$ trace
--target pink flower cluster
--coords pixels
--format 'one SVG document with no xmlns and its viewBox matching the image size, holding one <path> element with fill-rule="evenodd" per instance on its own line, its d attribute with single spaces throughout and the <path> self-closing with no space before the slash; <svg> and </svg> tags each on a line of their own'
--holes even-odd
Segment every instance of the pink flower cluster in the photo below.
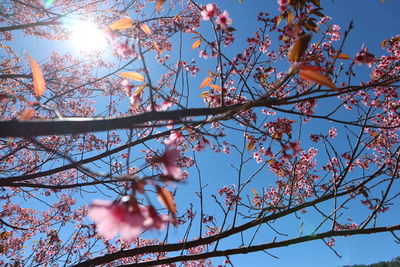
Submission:
<svg viewBox="0 0 400 267">
<path fill-rule="evenodd" d="M 214 21 L 222 28 L 220 29 L 225 29 L 230 25 L 232 24 L 232 19 L 228 17 L 230 16 L 226 10 L 221 14 L 217 14 L 220 13 L 220 12 L 217 7 L 213 4 L 210 3 L 206 5 L 206 7 L 200 13 L 203 20 L 209 20 L 213 18 L 215 16 L 217 16 L 217 19 Z"/>
<path fill-rule="evenodd" d="M 367 48 L 363 45 L 362 44 L 361 51 L 358 53 L 357 53 L 354 59 L 354 62 L 358 63 L 358 65 L 361 65 L 362 63 L 367 64 L 368 67 L 371 67 L 371 64 L 375 61 L 375 57 L 373 54 L 369 53 Z"/>
<path fill-rule="evenodd" d="M 127 201 L 116 201 L 112 202 L 104 200 L 93 200 L 93 201 L 89 208 L 88 217 L 95 222 L 97 231 L 101 236 L 107 240 L 110 240 L 118 234 L 121 234 L 122 239 L 126 241 L 134 241 L 143 230 L 150 229 L 156 229 L 161 230 L 165 227 L 167 223 L 171 221 L 167 215 L 159 215 L 152 206 L 148 207 L 141 205 L 129 200 Z"/>
</svg>

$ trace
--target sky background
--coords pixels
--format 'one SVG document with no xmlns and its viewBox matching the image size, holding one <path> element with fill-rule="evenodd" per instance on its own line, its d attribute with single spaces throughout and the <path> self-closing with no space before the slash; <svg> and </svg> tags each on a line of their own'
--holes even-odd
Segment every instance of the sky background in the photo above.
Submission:
<svg viewBox="0 0 400 267">
<path fill-rule="evenodd" d="M 262 252 L 232 256 L 231 258 L 235 266 L 302 267 L 332 267 L 357 264 L 368 264 L 389 260 L 400 255 L 400 245 L 396 244 L 390 233 L 356 236 L 345 238 L 338 237 L 334 248 L 343 258 L 339 258 L 320 240 L 303 243 L 268 251 L 279 258 L 278 260 Z M 370 52 L 378 56 L 384 52 L 379 43 L 385 39 L 399 34 L 400 18 L 398 12 L 400 8 L 400 0 L 387 0 L 382 4 L 380 0 L 363 0 L 339 1 L 321 0 L 321 5 L 324 9 L 324 14 L 333 18 L 331 23 L 340 25 L 343 32 L 353 20 L 354 26 L 342 51 L 354 57 L 364 43 Z M 256 14 L 261 11 L 274 14 L 278 7 L 276 1 L 250 0 L 243 0 L 243 4 L 232 0 L 228 1 L 216 1 L 222 10 L 226 9 L 233 20 L 232 26 L 237 29 L 234 45 L 230 49 L 233 55 L 238 52 L 232 48 L 239 50 L 246 38 L 254 33 L 257 26 Z M 231 185 L 235 179 L 228 181 L 226 169 L 221 167 L 223 163 L 222 155 L 216 155 L 210 153 L 203 157 L 198 157 L 200 165 L 217 171 L 213 176 L 204 178 L 211 183 L 218 179 L 219 184 Z M 304 125 L 304 131 L 316 132 L 316 129 L 326 134 L 327 130 L 333 126 L 328 123 L 314 120 L 314 124 Z M 400 207 L 395 207 L 384 219 L 389 224 L 398 224 L 400 220 Z M 298 222 L 294 223 L 288 217 L 286 226 L 279 230 L 298 232 Z M 356 68 L 356 72 L 360 74 L 360 80 L 368 80 L 368 68 L 364 65 Z M 303 229 L 314 229 L 313 219 L 305 217 Z M 273 173 L 264 174 L 266 180 Z M 353 220 L 363 214 L 354 214 Z M 235 159 L 227 159 L 227 162 L 233 162 Z M 214 260 L 214 264 L 219 264 L 218 260 Z M 335 125 L 340 135 L 340 128 Z M 342 143 L 335 143 L 339 148 Z M 203 77 L 198 74 L 200 82 Z M 272 38 L 272 46 L 276 39 Z M 203 1 L 204 5 L 209 2 Z M 255 187 L 260 192 L 259 188 Z"/>
<path fill-rule="evenodd" d="M 280 259 L 276 259 L 262 252 L 235 256 L 231 257 L 234 266 L 303 267 L 331 267 L 355 264 L 365 264 L 388 260 L 400 255 L 400 246 L 396 244 L 389 233 L 364 236 L 355 236 L 348 238 L 337 238 L 335 248 L 342 257 L 340 260 L 321 240 L 294 245 L 269 251 Z M 343 52 L 353 56 L 359 51 L 362 44 L 366 45 L 371 53 L 379 55 L 383 52 L 380 46 L 381 41 L 399 33 L 400 17 L 398 13 L 400 9 L 400 0 L 387 0 L 382 4 L 380 0 L 363 0 L 339 1 L 321 0 L 321 6 L 325 9 L 324 14 L 333 17 L 332 23 L 340 25 L 344 31 L 353 19 L 354 27 L 344 47 Z M 236 28 L 235 41 L 229 52 L 233 55 L 242 51 L 244 47 L 246 38 L 252 35 L 259 24 L 256 19 L 258 12 L 265 12 L 276 13 L 278 6 L 276 1 L 256 0 L 243 0 L 242 5 L 236 0 L 222 0 L 214 2 L 223 10 L 227 9 L 233 21 L 232 26 Z M 214 188 L 236 183 L 235 173 L 228 167 L 232 163 L 237 163 L 237 158 L 213 153 L 208 150 L 197 155 L 198 162 L 205 184 L 210 184 L 209 188 Z M 61 53 L 69 52 L 79 56 L 78 50 L 69 42 L 51 42 L 32 39 L 27 43 L 25 38 L 17 38 L 15 45 L 19 48 L 21 53 L 26 50 L 39 61 L 44 60 L 48 55 L 48 51 L 55 50 Z M 178 204 L 178 211 L 181 202 L 183 212 L 188 200 L 197 201 L 194 192 L 198 189 L 196 169 L 192 168 L 190 182 L 186 185 L 179 185 L 182 189 L 176 200 Z M 191 80 L 194 84 L 193 88 L 197 88 L 206 74 L 207 62 L 198 58 L 197 52 L 190 49 L 191 42 L 186 42 L 186 56 L 192 56 L 202 66 L 202 70 L 197 77 Z M 294 222 L 288 217 L 281 225 L 280 231 L 298 233 L 298 221 Z M 314 123 L 305 126 L 305 131 L 314 132 L 317 126 L 320 132 L 325 132 L 333 126 L 328 123 L 320 124 Z M 395 207 L 393 211 L 383 219 L 388 221 L 388 224 L 395 224 L 400 222 L 399 207 Z M 304 232 L 315 227 L 312 222 L 312 212 L 304 216 Z M 356 67 L 359 73 L 367 75 L 367 66 Z M 269 184 L 267 179 L 265 184 L 259 183 L 251 186 L 258 190 Z M 260 165 L 254 164 L 249 166 L 248 173 L 252 173 Z M 226 247 L 232 241 L 238 240 L 229 240 L 221 243 L 221 248 Z M 216 265 L 222 263 L 223 258 L 218 258 L 213 261 Z M 243 138 L 238 134 L 235 138 L 240 145 Z M 210 213 L 218 213 L 218 209 L 211 207 Z M 202 106 L 202 102 L 199 97 L 195 106 Z M 210 190 L 205 192 L 209 195 L 217 193 Z M 266 179 L 273 173 L 263 173 Z M 363 214 L 354 214 L 355 219 Z M 178 237 L 181 232 L 174 232 Z M 150 69 L 155 72 L 152 67 L 149 61 Z M 202 1 L 200 3 L 205 4 L 209 1 Z M 197 91 L 193 94 L 200 94 L 201 91 Z M 313 145 L 305 141 L 305 145 Z M 364 80 L 369 79 L 365 75 Z M 106 53 L 106 57 L 110 55 Z"/>
</svg>

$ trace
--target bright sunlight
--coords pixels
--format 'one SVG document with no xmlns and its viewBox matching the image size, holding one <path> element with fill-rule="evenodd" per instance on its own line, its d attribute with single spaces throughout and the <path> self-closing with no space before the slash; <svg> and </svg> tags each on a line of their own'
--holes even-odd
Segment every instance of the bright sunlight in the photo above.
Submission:
<svg viewBox="0 0 400 267">
<path fill-rule="evenodd" d="M 71 40 L 75 47 L 77 47 L 80 51 L 85 52 L 91 52 L 105 49 L 107 45 L 107 40 L 103 31 L 94 23 L 90 21 L 79 21 L 72 26 Z"/>
</svg>

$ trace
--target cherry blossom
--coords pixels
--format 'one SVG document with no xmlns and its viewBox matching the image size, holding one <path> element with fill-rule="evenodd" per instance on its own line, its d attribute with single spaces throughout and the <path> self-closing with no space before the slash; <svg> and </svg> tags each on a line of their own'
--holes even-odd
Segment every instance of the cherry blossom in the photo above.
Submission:
<svg viewBox="0 0 400 267">
<path fill-rule="evenodd" d="M 375 57 L 373 54 L 369 53 L 367 47 L 364 45 L 362 45 L 361 50 L 359 53 L 357 53 L 354 59 L 354 62 L 358 63 L 358 65 L 365 64 L 369 67 L 371 67 L 372 63 L 375 61 Z"/>
<path fill-rule="evenodd" d="M 147 208 L 143 206 L 133 205 L 128 201 L 123 202 L 121 201 L 113 201 L 115 202 L 95 199 L 89 207 L 88 216 L 89 218 L 96 223 L 96 228 L 98 233 L 107 240 L 111 239 L 120 233 L 123 239 L 127 241 L 134 241 L 143 229 L 144 228 L 150 226 L 149 220 L 148 222 L 143 214 L 143 213 L 147 212 Z"/>
<path fill-rule="evenodd" d="M 150 159 L 151 162 L 156 163 L 162 163 L 164 166 L 163 175 L 172 179 L 176 180 L 180 178 L 182 174 L 182 170 L 181 169 L 178 165 L 177 160 L 180 156 L 180 152 L 177 148 L 176 146 L 178 141 L 177 137 L 180 135 L 176 133 L 174 135 L 174 132 L 170 139 L 166 140 L 167 144 L 164 153 L 160 156 L 155 156 Z"/>
<path fill-rule="evenodd" d="M 212 4 L 210 3 L 206 5 L 205 9 L 201 11 L 201 15 L 203 20 L 209 20 L 215 16 L 215 6 Z"/>
<path fill-rule="evenodd" d="M 337 136 L 337 132 L 336 128 L 332 127 L 328 132 L 329 137 L 332 138 L 336 138 Z"/>
<path fill-rule="evenodd" d="M 228 17 L 229 15 L 227 11 L 226 10 L 216 18 L 216 23 L 220 25 L 221 29 L 225 29 L 230 25 L 232 24 L 232 19 L 231 19 Z"/>
</svg>

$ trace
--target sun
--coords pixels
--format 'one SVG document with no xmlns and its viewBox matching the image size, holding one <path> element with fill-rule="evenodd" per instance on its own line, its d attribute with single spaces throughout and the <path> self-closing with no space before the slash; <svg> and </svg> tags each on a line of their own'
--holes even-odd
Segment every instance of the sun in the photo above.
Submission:
<svg viewBox="0 0 400 267">
<path fill-rule="evenodd" d="M 107 47 L 107 41 L 106 36 L 104 31 L 100 29 L 98 25 L 93 22 L 89 21 L 80 21 L 75 23 L 71 28 L 71 32 L 70 39 L 74 46 L 82 52 L 92 52 L 96 51 L 103 50 Z"/>
</svg>

